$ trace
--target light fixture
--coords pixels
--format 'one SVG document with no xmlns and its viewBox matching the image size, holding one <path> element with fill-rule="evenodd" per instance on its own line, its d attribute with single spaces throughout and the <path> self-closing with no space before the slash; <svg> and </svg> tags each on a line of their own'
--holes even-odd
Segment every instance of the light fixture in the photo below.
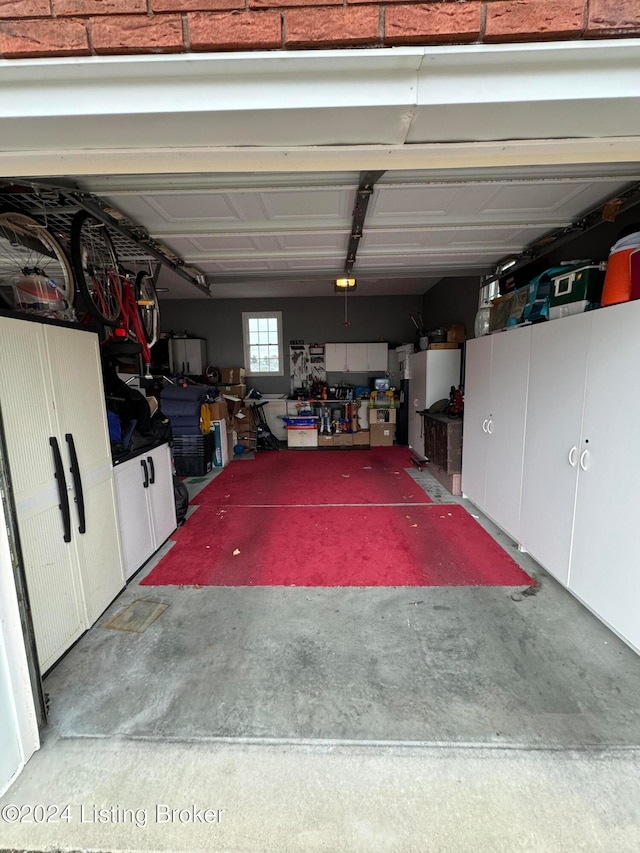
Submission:
<svg viewBox="0 0 640 853">
<path fill-rule="evenodd" d="M 336 292 L 341 292 L 352 291 L 356 289 L 356 278 L 350 278 L 344 277 L 342 278 L 337 278 L 335 281 L 335 286 L 334 288 Z"/>
</svg>

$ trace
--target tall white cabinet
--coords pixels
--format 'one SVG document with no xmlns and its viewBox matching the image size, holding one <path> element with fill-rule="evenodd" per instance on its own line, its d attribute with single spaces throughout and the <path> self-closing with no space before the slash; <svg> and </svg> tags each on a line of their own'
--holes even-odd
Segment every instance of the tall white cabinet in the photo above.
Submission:
<svg viewBox="0 0 640 853">
<path fill-rule="evenodd" d="M 531 338 L 531 327 L 517 329 L 513 334 L 496 335 L 472 340 L 467 343 L 462 483 L 463 493 L 514 538 L 519 536 L 525 418 L 527 407 L 527 387 Z"/>
<path fill-rule="evenodd" d="M 409 367 L 411 376 L 409 383 L 408 439 L 410 447 L 420 455 L 424 455 L 424 418 L 418 412 L 427 408 L 437 401 L 449 397 L 451 386 L 458 386 L 460 378 L 461 351 L 458 349 L 420 351 L 409 356 Z"/>
<path fill-rule="evenodd" d="M 0 316 L 0 400 L 26 576 L 41 671 L 47 670 L 105 609 L 124 585 L 113 487 L 110 443 L 108 434 L 97 335 L 88 332 Z"/>
<path fill-rule="evenodd" d="M 640 300 L 483 338 L 468 343 L 467 358 L 463 471 L 463 488 L 468 497 L 527 550 L 543 566 L 630 645 L 640 652 L 640 537 L 637 530 L 640 514 L 640 494 L 635 477 L 640 468 L 640 443 L 637 438 L 640 419 L 640 383 L 636 375 L 640 357 Z M 509 435 L 516 431 L 521 440 L 520 454 L 504 455 L 498 446 L 494 458 L 484 448 L 498 433 L 493 397 L 498 359 L 503 362 L 501 388 L 510 389 L 504 375 L 526 377 L 524 394 L 513 387 L 503 400 L 505 416 L 510 422 Z M 521 459 L 520 499 L 516 499 L 513 475 Z M 530 335 L 530 346 L 517 353 L 513 347 L 524 341 L 523 334 Z M 494 478 L 494 489 L 488 489 L 490 475 Z M 514 526 L 515 505 L 520 521 Z M 481 485 L 483 471 L 485 479 L 484 492 Z M 490 490 L 497 498 L 492 504 Z"/>
</svg>

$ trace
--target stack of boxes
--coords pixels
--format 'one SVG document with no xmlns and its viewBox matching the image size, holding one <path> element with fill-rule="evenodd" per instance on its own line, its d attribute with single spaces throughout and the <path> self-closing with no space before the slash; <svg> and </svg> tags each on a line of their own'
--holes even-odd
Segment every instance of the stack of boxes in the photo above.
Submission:
<svg viewBox="0 0 640 853">
<path fill-rule="evenodd" d="M 370 446 L 392 446 L 394 441 L 397 409 L 393 408 L 369 408 Z"/>
</svg>

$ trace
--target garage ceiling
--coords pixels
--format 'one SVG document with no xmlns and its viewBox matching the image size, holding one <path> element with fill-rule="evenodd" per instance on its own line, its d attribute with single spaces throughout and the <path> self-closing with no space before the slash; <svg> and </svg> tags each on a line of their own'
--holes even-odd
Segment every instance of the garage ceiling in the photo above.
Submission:
<svg viewBox="0 0 640 853">
<path fill-rule="evenodd" d="M 205 175 L 123 176 L 86 178 L 77 182 L 81 189 L 96 194 L 205 276 L 215 298 L 330 296 L 333 279 L 342 273 L 351 229 L 352 212 L 360 176 L 357 171 L 305 175 L 285 173 Z M 499 260 L 522 251 L 545 235 L 563 229 L 640 178 L 627 164 L 609 167 L 581 167 L 480 170 L 461 179 L 454 171 L 395 171 L 385 173 L 374 188 L 354 269 L 358 284 L 357 295 L 422 294 L 443 277 L 491 273 Z M 164 267 L 158 285 L 169 289 L 164 298 L 206 298 L 204 294 Z"/>
</svg>

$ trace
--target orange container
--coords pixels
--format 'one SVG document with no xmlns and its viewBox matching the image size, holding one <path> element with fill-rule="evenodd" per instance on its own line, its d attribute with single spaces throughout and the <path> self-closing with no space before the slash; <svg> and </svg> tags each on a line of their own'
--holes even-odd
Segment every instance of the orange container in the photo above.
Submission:
<svg viewBox="0 0 640 853">
<path fill-rule="evenodd" d="M 605 306 L 629 301 L 631 297 L 630 257 L 636 249 L 629 248 L 611 252 L 609 256 L 601 300 L 601 305 Z"/>
</svg>

